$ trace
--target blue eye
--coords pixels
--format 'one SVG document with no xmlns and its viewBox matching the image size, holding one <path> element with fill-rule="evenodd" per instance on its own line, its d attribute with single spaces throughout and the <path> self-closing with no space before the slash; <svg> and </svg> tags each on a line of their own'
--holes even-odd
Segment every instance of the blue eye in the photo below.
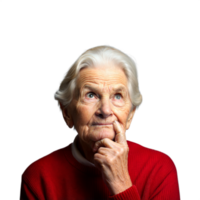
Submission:
<svg viewBox="0 0 200 200">
<path fill-rule="evenodd" d="M 116 96 L 121 96 L 122 98 L 122 95 L 120 94 L 116 94 Z M 119 100 L 118 97 L 117 99 Z"/>
<path fill-rule="evenodd" d="M 93 98 L 94 97 L 94 93 L 91 93 L 91 92 L 87 94 L 88 99 L 89 98 Z"/>
<path fill-rule="evenodd" d="M 92 98 L 91 95 L 94 96 L 94 93 L 93 92 L 89 92 L 88 94 L 87 92 L 87 98 L 88 96 L 90 100 Z M 122 99 L 122 95 L 121 94 L 117 94 L 114 96 L 120 96 Z M 116 98 L 119 100 L 120 100 L 120 98 Z M 90 97 L 91 97 L 91 98 L 90 99 Z"/>
<path fill-rule="evenodd" d="M 93 95 L 94 93 L 93 92 L 88 92 L 90 93 L 86 93 L 88 94 L 86 95 L 91 94 Z M 91 98 L 90 97 L 90 99 L 91 99 Z"/>
</svg>

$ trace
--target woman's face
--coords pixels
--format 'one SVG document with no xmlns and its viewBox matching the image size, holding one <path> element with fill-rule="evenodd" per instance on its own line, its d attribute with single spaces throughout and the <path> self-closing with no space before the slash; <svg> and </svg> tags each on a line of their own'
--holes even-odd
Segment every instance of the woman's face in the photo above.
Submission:
<svg viewBox="0 0 200 200">
<path fill-rule="evenodd" d="M 68 109 L 68 114 L 70 123 L 74 125 L 77 131 L 82 144 L 92 149 L 95 142 L 104 138 L 108 138 L 114 140 L 115 136 L 115 132 L 113 128 L 113 123 L 116 119 L 126 131 L 129 127 L 135 110 L 131 110 L 132 106 L 129 95 L 128 90 L 127 83 L 127 79 L 125 74 L 123 70 L 119 67 L 112 64 L 105 65 L 92 68 L 85 68 L 81 70 L 77 79 L 76 91 L 72 101 Z"/>
</svg>

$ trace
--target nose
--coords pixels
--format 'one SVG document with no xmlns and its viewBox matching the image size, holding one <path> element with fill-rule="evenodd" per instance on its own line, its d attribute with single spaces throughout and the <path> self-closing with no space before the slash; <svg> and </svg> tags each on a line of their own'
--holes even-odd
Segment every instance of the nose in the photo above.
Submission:
<svg viewBox="0 0 200 200">
<path fill-rule="evenodd" d="M 100 118 L 106 118 L 110 116 L 112 116 L 113 113 L 111 107 L 111 103 L 109 99 L 101 99 L 100 106 L 96 113 Z"/>
</svg>

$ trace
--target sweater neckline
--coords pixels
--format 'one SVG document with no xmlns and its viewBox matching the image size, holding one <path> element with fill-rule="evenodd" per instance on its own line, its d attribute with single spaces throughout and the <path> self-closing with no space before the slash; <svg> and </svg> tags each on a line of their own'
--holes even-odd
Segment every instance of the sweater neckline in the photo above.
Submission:
<svg viewBox="0 0 200 200">
<path fill-rule="evenodd" d="M 75 168 L 84 173 L 92 174 L 94 176 L 101 176 L 101 173 L 97 167 L 92 163 L 87 160 L 81 155 L 76 146 L 77 138 L 77 134 L 74 139 L 74 141 L 70 142 L 66 147 L 64 152 L 66 160 Z"/>
</svg>

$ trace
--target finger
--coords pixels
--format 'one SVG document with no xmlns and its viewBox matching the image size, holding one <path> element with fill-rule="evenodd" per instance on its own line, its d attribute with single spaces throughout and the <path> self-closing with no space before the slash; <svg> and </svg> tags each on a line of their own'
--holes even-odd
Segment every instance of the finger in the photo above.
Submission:
<svg viewBox="0 0 200 200">
<path fill-rule="evenodd" d="M 125 132 L 120 125 L 118 121 L 115 121 L 113 124 L 114 129 L 116 133 L 115 138 L 115 142 L 122 144 L 126 144 L 126 139 Z"/>
<path fill-rule="evenodd" d="M 100 140 L 95 143 L 93 148 L 93 152 L 97 152 L 100 147 L 102 147 L 113 148 L 115 144 L 116 143 L 111 140 L 107 138 L 103 138 L 105 139 Z"/>
<path fill-rule="evenodd" d="M 93 147 L 93 152 L 97 152 L 100 147 L 104 147 L 103 140 L 104 139 L 100 140 L 96 142 L 95 143 Z"/>
</svg>

